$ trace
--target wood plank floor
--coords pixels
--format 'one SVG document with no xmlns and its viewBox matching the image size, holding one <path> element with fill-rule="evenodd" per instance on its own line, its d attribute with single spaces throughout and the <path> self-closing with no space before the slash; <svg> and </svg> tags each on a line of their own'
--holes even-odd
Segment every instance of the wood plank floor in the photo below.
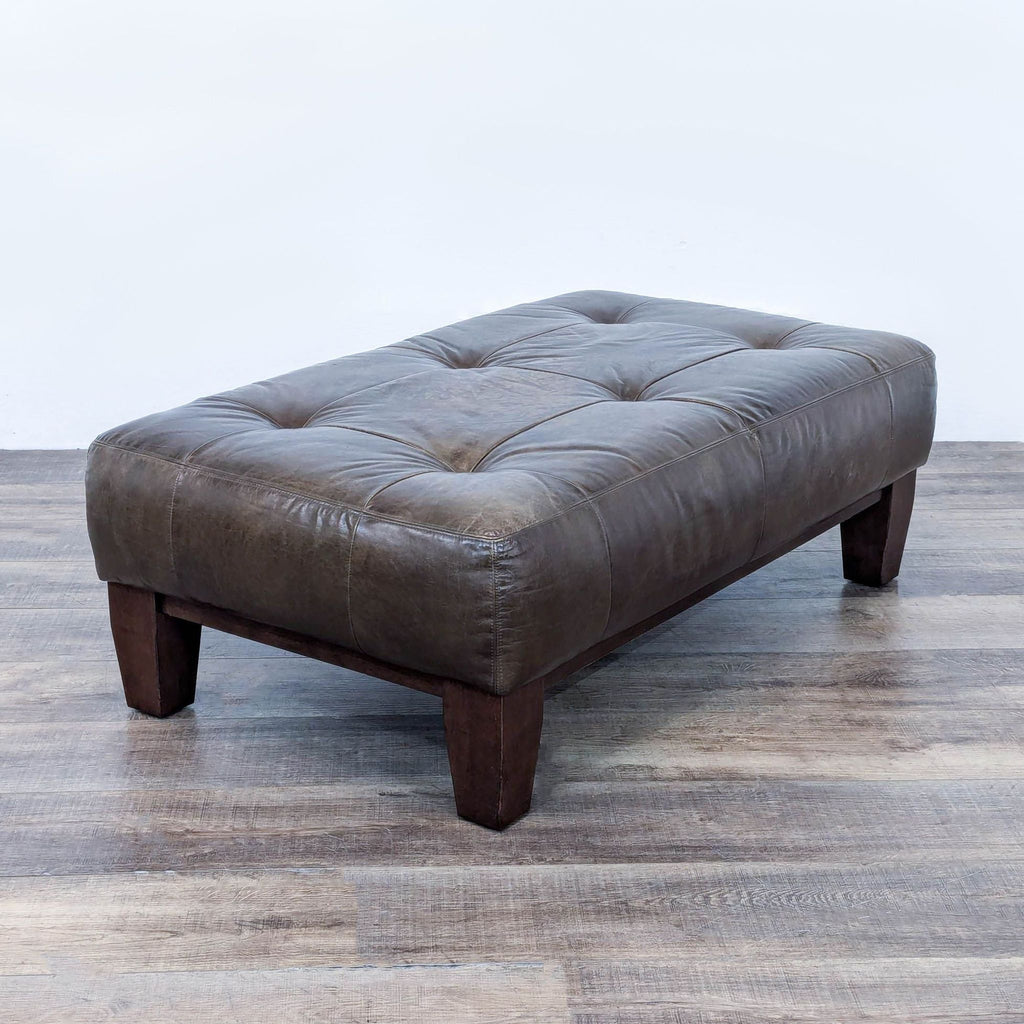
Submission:
<svg viewBox="0 0 1024 1024">
<path fill-rule="evenodd" d="M 919 476 L 918 502 L 901 579 L 879 592 L 842 582 L 835 530 L 583 671 L 549 697 L 533 813 L 503 835 L 491 834 L 454 817 L 437 699 L 207 630 L 195 707 L 161 723 L 125 709 L 106 621 L 104 586 L 95 581 L 83 519 L 83 452 L 0 452 L 0 1022 L 186 1021 L 669 1024 L 1024 1022 L 1024 444 L 940 444 Z"/>
</svg>

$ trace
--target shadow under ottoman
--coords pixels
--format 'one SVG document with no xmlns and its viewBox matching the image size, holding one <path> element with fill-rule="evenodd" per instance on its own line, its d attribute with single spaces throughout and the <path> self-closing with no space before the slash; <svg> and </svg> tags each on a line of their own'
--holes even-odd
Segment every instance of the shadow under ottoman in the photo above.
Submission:
<svg viewBox="0 0 1024 1024">
<path fill-rule="evenodd" d="M 702 304 L 590 290 L 525 304 L 146 417 L 103 434 L 90 449 L 87 487 L 89 530 L 100 577 L 109 582 L 112 627 L 128 705 L 150 714 L 166 716 L 193 702 L 202 624 L 440 695 L 459 815 L 492 828 L 503 828 L 529 810 L 546 687 L 808 539 L 842 522 L 843 573 L 856 582 L 880 587 L 897 575 L 913 501 L 915 469 L 927 459 L 934 422 L 934 358 L 926 346 L 905 337 Z"/>
</svg>

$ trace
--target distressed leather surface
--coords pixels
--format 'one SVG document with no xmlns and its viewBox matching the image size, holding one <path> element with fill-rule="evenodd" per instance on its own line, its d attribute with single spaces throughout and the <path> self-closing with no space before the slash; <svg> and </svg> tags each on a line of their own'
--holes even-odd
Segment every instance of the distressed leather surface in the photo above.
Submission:
<svg viewBox="0 0 1024 1024">
<path fill-rule="evenodd" d="M 339 643 L 391 663 L 505 693 L 794 537 L 811 525 L 924 463 L 934 430 L 934 357 L 924 345 L 899 335 L 837 327 L 738 309 L 602 291 L 582 291 L 512 308 L 190 403 L 107 431 L 91 447 L 87 483 L 89 529 L 100 578 L 213 604 L 251 618 Z"/>
</svg>

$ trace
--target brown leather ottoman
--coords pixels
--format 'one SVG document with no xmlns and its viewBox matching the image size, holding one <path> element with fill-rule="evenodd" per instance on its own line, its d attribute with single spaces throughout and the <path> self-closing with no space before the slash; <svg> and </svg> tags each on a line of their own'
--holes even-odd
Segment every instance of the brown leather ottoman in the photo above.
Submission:
<svg viewBox="0 0 1024 1024">
<path fill-rule="evenodd" d="M 729 308 L 589 290 L 529 303 L 194 402 L 108 431 L 90 449 L 87 485 L 89 530 L 100 578 L 109 582 L 111 622 L 128 704 L 151 715 L 166 716 L 193 702 L 201 623 L 441 695 L 458 813 L 487 827 L 503 828 L 529 810 L 546 686 L 832 526 L 842 522 L 844 574 L 855 582 L 881 586 L 897 574 L 914 494 L 914 472 L 927 458 L 933 430 L 935 385 L 933 354 L 911 338 Z"/>
</svg>

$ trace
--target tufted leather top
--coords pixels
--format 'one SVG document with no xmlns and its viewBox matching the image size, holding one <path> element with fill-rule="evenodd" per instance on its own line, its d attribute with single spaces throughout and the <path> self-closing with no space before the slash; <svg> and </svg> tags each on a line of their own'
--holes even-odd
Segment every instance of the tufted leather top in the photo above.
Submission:
<svg viewBox="0 0 1024 1024">
<path fill-rule="evenodd" d="M 586 290 L 519 306 L 197 401 L 107 431 L 91 447 L 87 485 L 90 534 L 101 578 L 216 605 L 257 620 L 345 645 L 391 663 L 506 693 L 794 537 L 804 529 L 924 463 L 932 438 L 935 384 L 933 355 L 924 345 L 905 337 L 711 305 Z"/>
</svg>

